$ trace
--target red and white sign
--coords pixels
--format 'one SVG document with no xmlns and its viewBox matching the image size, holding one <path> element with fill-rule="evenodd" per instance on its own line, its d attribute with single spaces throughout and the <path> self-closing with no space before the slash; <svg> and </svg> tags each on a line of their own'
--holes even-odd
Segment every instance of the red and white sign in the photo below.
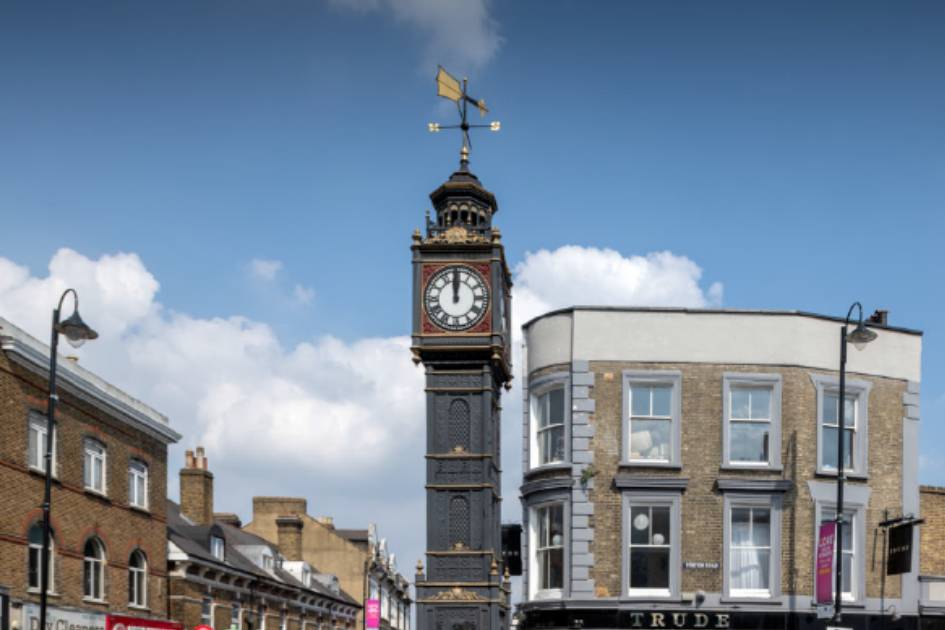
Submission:
<svg viewBox="0 0 945 630">
<path fill-rule="evenodd" d="M 376 629 L 380 627 L 380 620 L 381 614 L 380 605 L 380 601 L 376 599 L 368 599 L 365 603 L 365 624 L 367 629 Z"/>
<path fill-rule="evenodd" d="M 182 624 L 171 621 L 159 620 L 131 617 L 119 615 L 106 615 L 105 630 L 183 630 Z"/>
</svg>

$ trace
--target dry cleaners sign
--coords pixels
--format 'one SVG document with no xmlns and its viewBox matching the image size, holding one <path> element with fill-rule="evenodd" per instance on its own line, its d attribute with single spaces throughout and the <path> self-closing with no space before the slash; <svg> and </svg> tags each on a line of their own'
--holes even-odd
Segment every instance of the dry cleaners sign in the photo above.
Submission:
<svg viewBox="0 0 945 630">
<path fill-rule="evenodd" d="M 73 611 L 54 607 L 47 607 L 46 630 L 105 630 L 107 617 L 103 614 Z M 39 624 L 40 610 L 38 605 L 26 604 L 23 608 L 23 627 L 27 630 L 39 630 Z"/>
</svg>

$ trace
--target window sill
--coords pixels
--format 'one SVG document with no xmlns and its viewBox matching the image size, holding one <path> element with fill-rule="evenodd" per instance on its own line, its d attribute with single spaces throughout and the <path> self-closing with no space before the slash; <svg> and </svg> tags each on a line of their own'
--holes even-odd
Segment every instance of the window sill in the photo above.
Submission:
<svg viewBox="0 0 945 630">
<path fill-rule="evenodd" d="M 630 593 L 632 594 L 626 594 L 619 598 L 619 602 L 638 603 L 653 602 L 657 603 L 674 602 L 682 603 L 684 601 L 679 594 L 671 594 L 661 595 L 652 593 L 648 594 L 644 593 L 636 594 Z"/>
<path fill-rule="evenodd" d="M 83 597 L 82 602 L 84 603 L 103 606 L 108 606 L 108 601 L 104 599 L 99 599 L 87 597 Z"/>
<path fill-rule="evenodd" d="M 129 503 L 128 508 L 132 511 L 144 514 L 150 516 L 151 513 L 148 507 L 141 506 L 130 504 Z"/>
<path fill-rule="evenodd" d="M 84 490 L 85 495 L 111 504 L 112 502 L 106 493 L 91 488 L 85 487 Z"/>
<path fill-rule="evenodd" d="M 865 482 L 869 480 L 869 476 L 868 473 L 846 471 L 845 474 L 845 480 L 863 481 Z M 815 473 L 815 477 L 820 478 L 825 478 L 836 479 L 838 475 L 836 471 L 818 469 Z"/>
<path fill-rule="evenodd" d="M 630 461 L 625 461 L 627 460 L 618 462 L 618 469 L 645 469 L 649 468 L 656 469 L 662 469 L 681 470 L 683 466 L 679 463 L 668 462 Z"/>
<path fill-rule="evenodd" d="M 762 605 L 781 606 L 783 601 L 770 594 L 767 595 L 752 596 L 746 595 L 736 595 L 724 596 L 720 599 L 720 603 L 731 604 Z"/>
<path fill-rule="evenodd" d="M 764 472 L 779 473 L 783 472 L 783 466 L 777 465 L 778 466 L 763 464 L 741 464 L 728 462 L 721 465 L 719 470 L 728 471 L 737 471 Z"/>
<path fill-rule="evenodd" d="M 128 607 L 130 609 L 139 611 L 144 612 L 150 612 L 150 608 L 146 606 L 139 605 L 133 604 L 129 604 Z"/>
<path fill-rule="evenodd" d="M 40 596 L 41 592 L 41 588 L 35 588 L 29 587 L 31 588 L 27 588 L 27 593 L 33 595 Z M 52 591 L 47 591 L 47 597 L 57 598 L 61 597 L 61 593 Z"/>
<path fill-rule="evenodd" d="M 530 468 L 523 474 L 524 479 L 528 480 L 535 476 L 545 473 L 554 472 L 571 472 L 573 465 L 569 462 L 556 462 Z"/>
</svg>

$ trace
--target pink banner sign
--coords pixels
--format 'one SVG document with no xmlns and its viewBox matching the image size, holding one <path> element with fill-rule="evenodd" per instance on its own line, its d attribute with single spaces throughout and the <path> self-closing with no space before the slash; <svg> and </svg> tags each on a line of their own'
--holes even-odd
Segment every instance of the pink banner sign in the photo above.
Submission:
<svg viewBox="0 0 945 630">
<path fill-rule="evenodd" d="M 816 561 L 816 603 L 821 604 L 829 604 L 833 602 L 833 565 L 836 535 L 836 523 L 832 521 L 820 524 Z"/>
<path fill-rule="evenodd" d="M 365 625 L 367 629 L 375 629 L 380 627 L 381 610 L 380 609 L 380 601 L 376 599 L 367 599 L 365 605 Z"/>
</svg>

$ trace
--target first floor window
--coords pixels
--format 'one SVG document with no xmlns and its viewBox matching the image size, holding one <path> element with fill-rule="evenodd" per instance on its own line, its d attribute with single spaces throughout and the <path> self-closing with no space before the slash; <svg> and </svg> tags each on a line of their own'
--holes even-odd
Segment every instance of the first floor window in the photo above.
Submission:
<svg viewBox="0 0 945 630">
<path fill-rule="evenodd" d="M 31 414 L 28 425 L 28 464 L 30 468 L 41 472 L 45 472 L 46 439 L 48 432 L 48 422 L 46 418 L 41 417 L 37 414 Z M 52 471 L 55 476 L 56 470 L 56 441 L 55 437 L 56 431 L 53 431 L 52 452 Z"/>
<path fill-rule="evenodd" d="M 212 603 L 211 598 L 207 597 L 203 597 L 201 605 L 201 620 L 204 625 L 212 625 Z"/>
<path fill-rule="evenodd" d="M 556 387 L 533 397 L 532 409 L 536 431 L 537 466 L 565 461 L 565 392 L 563 387 Z"/>
<path fill-rule="evenodd" d="M 139 460 L 131 460 L 129 464 L 128 475 L 129 504 L 136 507 L 147 509 L 148 505 L 148 466 L 143 462 Z"/>
<path fill-rule="evenodd" d="M 129 602 L 132 606 L 143 607 L 147 606 L 147 562 L 144 553 L 139 550 L 135 550 L 131 555 L 129 561 L 129 582 L 128 586 Z"/>
<path fill-rule="evenodd" d="M 42 586 L 42 567 L 43 529 L 43 524 L 40 522 L 33 525 L 28 532 L 28 589 L 33 590 L 40 590 Z M 53 579 L 54 574 L 53 570 L 54 544 L 52 532 L 50 530 L 49 553 L 49 575 L 47 587 L 47 592 L 54 592 Z"/>
<path fill-rule="evenodd" d="M 83 578 L 83 593 L 85 598 L 96 600 L 104 600 L 104 578 L 105 556 L 104 547 L 98 539 L 93 537 L 87 540 L 84 547 Z"/>
<path fill-rule="evenodd" d="M 239 601 L 234 601 L 231 610 L 231 630 L 238 630 L 241 626 L 241 609 Z M 304 622 L 303 625 L 304 628 Z"/>
<path fill-rule="evenodd" d="M 629 560 L 629 587 L 631 594 L 669 595 L 670 591 L 672 545 L 671 534 L 671 506 L 665 505 L 631 504 L 630 509 Z"/>
<path fill-rule="evenodd" d="M 751 387 L 739 385 L 730 387 L 729 406 L 729 454 L 731 463 L 746 464 L 768 464 L 770 460 L 770 449 L 772 422 L 772 387 Z"/>
<path fill-rule="evenodd" d="M 106 493 L 106 447 L 101 443 L 92 439 L 86 439 L 84 447 L 84 483 L 86 488 L 104 494 Z"/>
<path fill-rule="evenodd" d="M 771 507 L 740 506 L 734 505 L 730 510 L 729 581 L 730 594 L 737 596 L 766 597 L 770 595 L 771 555 Z"/>
<path fill-rule="evenodd" d="M 822 395 L 822 434 L 823 442 L 821 452 L 822 459 L 821 464 L 822 468 L 837 471 L 839 430 L 839 393 L 827 391 Z M 857 427 L 857 411 L 856 396 L 846 394 L 844 408 L 844 469 L 849 471 L 853 469 L 855 442 Z"/>
<path fill-rule="evenodd" d="M 857 595 L 853 586 L 857 582 L 855 554 L 855 513 L 851 511 L 845 511 L 842 527 L 842 594 L 845 599 L 856 599 Z M 836 510 L 832 508 L 824 508 L 821 512 L 821 523 L 829 522 L 836 520 Z M 834 551 L 833 574 L 836 575 L 836 552 Z M 834 596 L 836 594 L 835 580 L 832 580 Z"/>
<path fill-rule="evenodd" d="M 534 580 L 538 591 L 560 591 L 564 585 L 564 503 L 560 502 L 537 507 L 534 511 L 534 546 L 536 574 Z"/>
<path fill-rule="evenodd" d="M 634 383 L 629 386 L 630 402 L 630 460 L 652 460 L 666 462 L 671 460 L 672 406 L 672 385 Z"/>
</svg>

